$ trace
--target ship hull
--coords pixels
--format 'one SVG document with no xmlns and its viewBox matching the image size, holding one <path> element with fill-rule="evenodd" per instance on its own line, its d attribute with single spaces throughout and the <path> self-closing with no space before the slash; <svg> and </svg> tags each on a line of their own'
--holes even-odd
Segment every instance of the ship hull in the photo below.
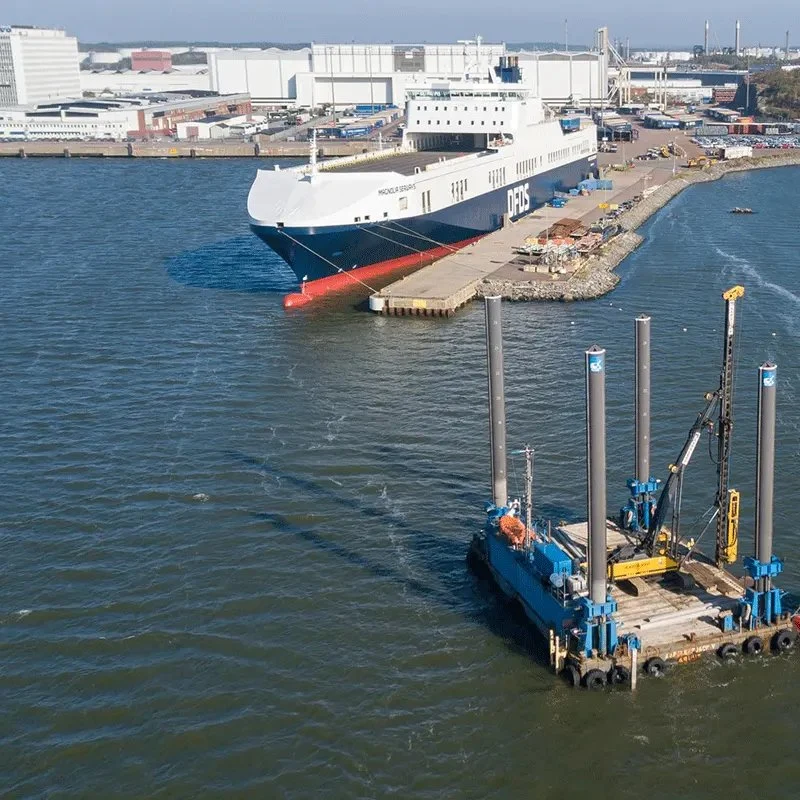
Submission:
<svg viewBox="0 0 800 800">
<path fill-rule="evenodd" d="M 352 288 L 367 276 L 374 277 L 423 265 L 499 229 L 508 210 L 508 195 L 517 185 L 528 184 L 529 208 L 520 217 L 547 203 L 556 191 L 567 191 L 595 171 L 594 159 L 587 157 L 538 175 L 523 179 L 432 213 L 395 220 L 389 219 L 362 224 L 319 227 L 277 227 L 252 224 L 251 229 L 290 266 L 304 286 L 304 291 L 318 295 L 347 288 Z M 321 282 L 315 292 L 314 282 Z"/>
</svg>

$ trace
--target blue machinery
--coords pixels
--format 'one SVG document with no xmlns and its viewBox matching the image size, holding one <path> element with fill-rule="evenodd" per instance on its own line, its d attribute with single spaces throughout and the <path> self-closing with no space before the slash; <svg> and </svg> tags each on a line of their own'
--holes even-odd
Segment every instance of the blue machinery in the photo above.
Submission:
<svg viewBox="0 0 800 800">
<path fill-rule="evenodd" d="M 654 494 L 660 482 L 649 474 L 649 321 L 648 317 L 637 318 L 636 477 L 627 482 L 632 496 L 622 510 L 622 521 L 646 543 L 643 554 L 614 564 L 607 549 L 605 418 L 605 351 L 594 346 L 585 353 L 588 529 L 585 555 L 564 533 L 532 520 L 532 450 L 525 448 L 527 488 L 524 523 L 519 500 L 509 501 L 506 483 L 505 417 L 500 297 L 486 298 L 486 312 L 492 467 L 493 503 L 487 505 L 485 529 L 473 539 L 469 555 L 480 559 L 505 594 L 518 600 L 528 616 L 550 641 L 552 665 L 558 672 L 563 668 L 589 688 L 629 679 L 630 673 L 623 664 L 636 665 L 636 652 L 643 646 L 635 634 L 618 634 L 617 605 L 609 591 L 611 582 L 642 575 L 663 577 L 665 571 L 679 568 L 678 536 L 662 529 L 667 491 L 679 482 L 703 430 L 708 430 L 714 411 L 720 409 L 719 452 L 728 460 L 730 447 L 730 388 L 732 384 L 732 336 L 731 291 L 722 296 L 728 301 L 725 355 L 720 390 L 708 395 L 706 409 L 700 414 L 656 505 Z M 772 554 L 772 521 L 774 482 L 775 410 L 776 366 L 767 363 L 759 368 L 757 499 L 755 556 L 744 558 L 744 568 L 751 581 L 734 614 L 721 615 L 719 630 L 730 639 L 719 651 L 743 644 L 744 652 L 759 652 L 764 642 L 750 631 L 772 636 L 773 649 L 789 649 L 794 643 L 794 632 L 775 627 L 789 619 L 782 606 L 782 592 L 772 584 L 783 568 L 783 562 Z M 727 561 L 731 554 L 731 517 L 738 535 L 738 494 L 727 489 L 727 467 L 718 469 L 725 479 L 717 495 L 717 514 L 725 507 L 716 561 Z M 660 570 L 641 568 L 640 564 L 660 559 Z M 671 541 L 668 551 L 657 549 L 664 540 Z M 680 522 L 673 507 L 673 526 Z M 744 292 L 737 286 L 733 301 Z"/>
<path fill-rule="evenodd" d="M 635 477 L 628 480 L 627 485 L 630 492 L 630 498 L 620 512 L 620 526 L 635 532 L 645 532 L 649 530 L 655 510 L 655 495 L 660 482 L 650 474 L 650 316 L 641 315 L 635 319 L 635 351 L 636 357 L 635 382 Z"/>
<path fill-rule="evenodd" d="M 742 623 L 752 630 L 764 625 L 772 624 L 782 616 L 782 592 L 771 583 L 783 571 L 783 562 L 772 553 L 773 525 L 775 432 L 777 366 L 766 362 L 759 369 L 757 440 L 755 557 L 745 557 L 744 564 L 746 573 L 754 584 L 747 589 L 740 605 L 740 616 Z"/>
</svg>

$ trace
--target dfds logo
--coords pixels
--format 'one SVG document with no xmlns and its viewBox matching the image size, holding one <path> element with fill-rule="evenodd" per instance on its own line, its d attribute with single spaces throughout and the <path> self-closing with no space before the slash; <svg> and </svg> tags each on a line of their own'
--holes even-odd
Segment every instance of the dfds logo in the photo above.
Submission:
<svg viewBox="0 0 800 800">
<path fill-rule="evenodd" d="M 507 195 L 507 204 L 508 216 L 513 217 L 526 212 L 530 210 L 529 184 L 525 183 L 508 190 Z"/>
</svg>

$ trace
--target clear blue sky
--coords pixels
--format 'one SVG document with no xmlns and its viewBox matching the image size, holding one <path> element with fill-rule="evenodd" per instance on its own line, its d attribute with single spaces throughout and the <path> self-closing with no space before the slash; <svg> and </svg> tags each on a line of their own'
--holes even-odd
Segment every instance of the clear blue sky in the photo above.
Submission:
<svg viewBox="0 0 800 800">
<path fill-rule="evenodd" d="M 299 2 L 287 0 L 0 0 L 0 24 L 29 24 L 62 27 L 83 41 L 154 39 L 241 41 L 346 41 L 447 42 L 480 34 L 490 41 L 563 41 L 565 16 L 569 21 L 569 41 L 591 43 L 593 29 L 606 23 L 613 38 L 630 38 L 632 46 L 685 46 L 702 42 L 704 18 L 708 17 L 712 23 L 711 45 L 732 46 L 735 18 L 742 20 L 742 45 L 782 44 L 785 30 L 791 30 L 793 43 L 800 43 L 800 0 L 716 0 L 620 1 L 563 0 L 553 4 L 526 0 L 497 3 L 485 0 L 303 0 Z"/>
</svg>

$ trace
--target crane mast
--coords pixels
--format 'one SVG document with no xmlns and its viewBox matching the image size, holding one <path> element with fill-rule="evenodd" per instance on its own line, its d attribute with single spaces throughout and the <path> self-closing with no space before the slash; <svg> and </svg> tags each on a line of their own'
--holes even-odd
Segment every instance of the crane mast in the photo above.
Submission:
<svg viewBox="0 0 800 800">
<path fill-rule="evenodd" d="M 733 422 L 732 410 L 735 330 L 736 318 L 736 301 L 744 296 L 744 287 L 736 285 L 722 294 L 726 303 L 725 328 L 722 369 L 720 374 L 719 401 L 717 470 L 718 480 L 715 504 L 718 512 L 717 517 L 715 560 L 718 566 L 736 561 L 738 548 L 739 493 L 729 488 L 730 457 Z"/>
<path fill-rule="evenodd" d="M 668 478 L 664 484 L 647 527 L 644 531 L 637 525 L 641 540 L 635 545 L 627 544 L 619 547 L 609 555 L 609 577 L 613 580 L 659 574 L 679 568 L 681 559 L 679 545 L 681 537 L 680 522 L 683 481 L 685 472 L 704 431 L 716 431 L 718 439 L 717 466 L 717 486 L 714 504 L 716 511 L 716 536 L 715 559 L 717 566 L 736 562 L 738 548 L 739 492 L 729 487 L 731 440 L 733 425 L 732 409 L 734 380 L 734 353 L 736 314 L 736 301 L 744 296 L 744 288 L 737 285 L 724 292 L 722 296 L 726 303 L 723 356 L 719 388 L 705 395 L 706 405 L 692 427 L 675 464 L 670 465 Z M 667 514 L 671 511 L 672 520 L 668 528 Z M 622 509 L 622 515 L 630 508 L 630 504 Z"/>
</svg>

